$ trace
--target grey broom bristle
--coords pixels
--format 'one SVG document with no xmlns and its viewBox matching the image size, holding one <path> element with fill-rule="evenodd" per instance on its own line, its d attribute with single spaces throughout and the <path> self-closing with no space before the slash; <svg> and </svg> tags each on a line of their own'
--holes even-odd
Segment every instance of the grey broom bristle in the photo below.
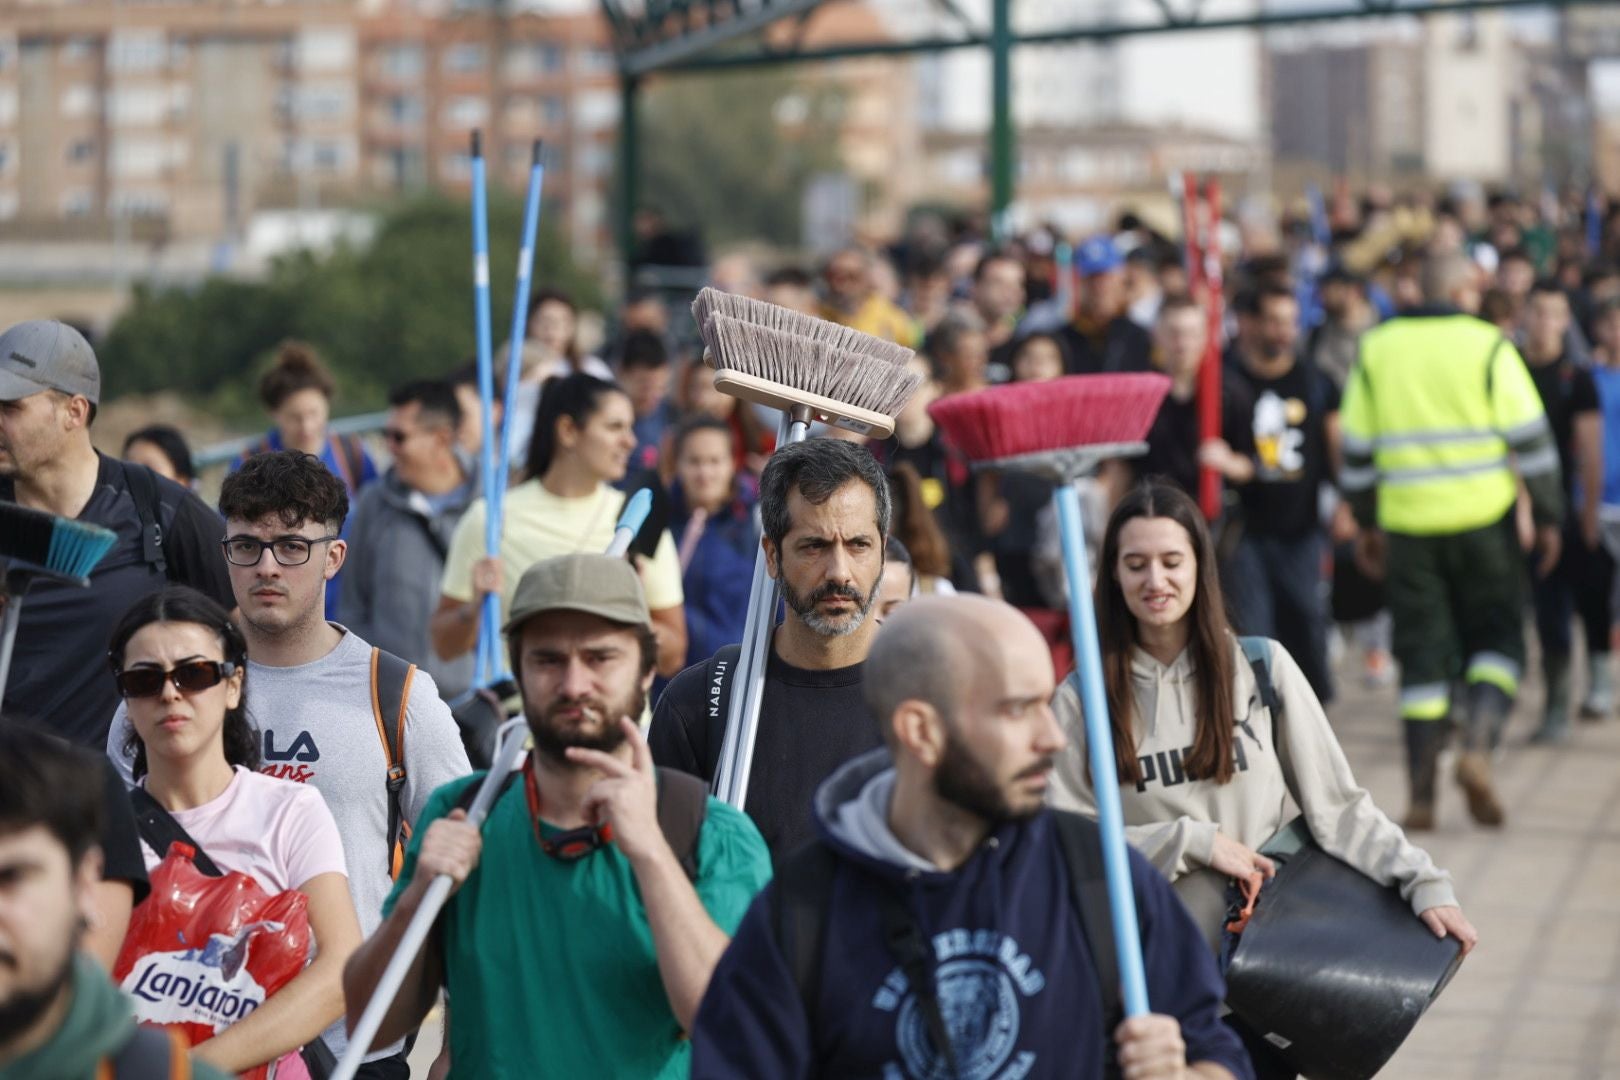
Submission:
<svg viewBox="0 0 1620 1080">
<path fill-rule="evenodd" d="M 892 417 L 897 416 L 922 380 L 922 376 L 901 364 L 863 352 L 841 348 L 827 340 L 800 335 L 714 311 L 704 325 L 704 335 L 714 367 L 734 370 L 862 409 Z"/>
<path fill-rule="evenodd" d="M 763 301 L 704 287 L 693 302 L 692 311 L 697 324 L 711 350 L 715 347 L 707 332 L 711 317 L 718 314 L 743 322 L 821 342 L 835 349 L 870 356 L 889 364 L 904 365 L 915 355 L 910 348 L 835 323 Z"/>
</svg>

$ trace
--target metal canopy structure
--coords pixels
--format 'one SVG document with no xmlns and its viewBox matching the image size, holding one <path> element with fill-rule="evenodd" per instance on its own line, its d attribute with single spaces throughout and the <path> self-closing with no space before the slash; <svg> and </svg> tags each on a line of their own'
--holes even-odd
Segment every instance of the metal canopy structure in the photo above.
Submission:
<svg viewBox="0 0 1620 1080">
<path fill-rule="evenodd" d="M 1276 6 L 1280 0 L 1255 0 L 1254 10 L 1233 15 L 1230 4 L 1215 0 L 1221 12 L 1210 12 L 1211 0 L 1154 0 L 1130 21 L 1107 19 L 1030 32 L 1014 31 L 1010 0 L 990 0 L 990 25 L 976 21 L 951 0 L 931 0 L 953 28 L 947 33 L 907 40 L 878 40 L 805 47 L 803 28 L 817 10 L 840 0 L 599 0 L 615 40 L 622 87 L 620 241 L 627 259 L 632 242 L 629 224 L 636 204 L 637 133 L 636 108 L 642 81 L 654 73 L 691 73 L 874 56 L 898 56 L 973 48 L 991 50 L 992 117 L 990 137 L 992 221 L 1001 222 L 1013 196 L 1013 127 L 1011 113 L 1010 51 L 1015 47 L 1115 41 L 1131 36 L 1220 30 L 1277 28 L 1335 21 L 1606 5 L 1613 0 L 1300 0 L 1299 5 Z M 791 20 L 797 25 L 785 33 L 775 30 Z"/>
</svg>

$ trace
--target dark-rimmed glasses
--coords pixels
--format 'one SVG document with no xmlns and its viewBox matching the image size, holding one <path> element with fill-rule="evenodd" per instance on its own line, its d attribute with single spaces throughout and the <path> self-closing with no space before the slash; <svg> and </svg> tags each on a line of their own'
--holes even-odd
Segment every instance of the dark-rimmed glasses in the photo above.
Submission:
<svg viewBox="0 0 1620 1080">
<path fill-rule="evenodd" d="M 115 673 L 115 681 L 123 698 L 142 698 L 160 696 L 164 691 L 165 685 L 171 682 L 179 692 L 188 694 L 201 692 L 217 685 L 237 671 L 237 664 L 230 661 L 199 660 L 186 661 L 169 670 L 153 666 L 137 666 Z"/>
<path fill-rule="evenodd" d="M 221 542 L 227 560 L 236 566 L 250 567 L 258 565 L 266 548 L 270 549 L 275 560 L 279 565 L 291 567 L 305 564 L 309 561 L 314 544 L 340 539 L 338 533 L 318 538 L 308 538 L 295 535 L 287 535 L 263 541 L 251 536 L 239 535 L 226 538 Z"/>
</svg>

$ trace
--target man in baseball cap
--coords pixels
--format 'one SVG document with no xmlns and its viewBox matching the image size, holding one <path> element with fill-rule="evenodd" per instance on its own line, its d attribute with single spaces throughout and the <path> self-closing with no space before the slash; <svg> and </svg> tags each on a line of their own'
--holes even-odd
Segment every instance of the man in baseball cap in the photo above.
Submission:
<svg viewBox="0 0 1620 1080">
<path fill-rule="evenodd" d="M 220 518 L 189 491 L 143 467 L 100 455 L 89 436 L 101 395 L 100 369 L 91 346 L 77 330 L 59 321 L 33 319 L 0 332 L 0 503 L 12 503 L 115 530 L 121 540 L 93 571 L 89 590 L 44 581 L 34 586 L 22 615 L 5 702 L 8 714 L 100 751 L 119 700 L 110 670 L 102 661 L 113 625 L 135 601 L 173 581 L 198 588 L 230 608 L 235 606 L 220 545 Z"/>
<path fill-rule="evenodd" d="M 1086 239 L 1075 251 L 1074 262 L 1080 276 L 1073 320 L 1061 331 L 1073 373 L 1085 374 L 1150 370 L 1151 340 L 1147 332 L 1128 317 L 1129 300 L 1125 284 L 1124 258 L 1116 242 L 1105 234 Z"/>
<path fill-rule="evenodd" d="M 697 779 L 657 767 L 637 724 L 655 673 L 656 644 L 639 576 L 629 561 L 603 555 L 575 553 L 530 566 L 517 585 L 504 631 L 535 746 L 519 775 L 497 799 L 480 831 L 464 820 L 479 777 L 450 783 L 431 796 L 378 932 L 350 959 L 344 979 L 351 1023 L 359 1019 L 433 877 L 448 873 L 458 888 L 414 962 L 377 1038 L 390 1042 L 421 1023 L 446 977 L 456 996 L 449 1041 L 456 1074 L 496 1077 L 686 1076 L 689 1068 L 688 1032 L 711 973 L 752 898 L 770 877 L 770 859 L 749 818 L 711 797 Z"/>
</svg>

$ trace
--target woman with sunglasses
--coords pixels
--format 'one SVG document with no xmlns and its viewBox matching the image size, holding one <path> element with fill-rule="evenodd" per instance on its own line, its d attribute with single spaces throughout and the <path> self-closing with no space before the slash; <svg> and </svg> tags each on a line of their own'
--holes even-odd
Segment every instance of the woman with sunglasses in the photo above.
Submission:
<svg viewBox="0 0 1620 1080">
<path fill-rule="evenodd" d="M 333 817 L 314 787 L 259 774 L 259 735 L 245 711 L 246 644 L 224 609 L 202 593 L 174 585 L 140 600 L 124 616 L 111 639 L 110 660 L 133 727 L 130 739 L 136 780 L 223 872 L 244 872 L 272 895 L 295 889 L 307 895 L 309 924 L 318 949 L 311 964 L 240 1022 L 196 1046 L 197 1056 L 226 1071 L 239 1072 L 280 1059 L 281 1076 L 303 1076 L 297 1051 L 343 1014 L 341 968 L 361 937 L 349 891 L 340 838 Z M 142 842 L 149 870 L 166 855 Z"/>
<path fill-rule="evenodd" d="M 1272 717 L 1258 677 L 1227 620 L 1211 538 L 1196 504 L 1179 487 L 1151 478 L 1125 494 L 1106 525 L 1095 593 L 1099 637 L 1127 839 L 1166 875 L 1218 952 L 1231 881 L 1273 876 L 1276 866 L 1257 850 L 1301 811 L 1317 845 L 1383 886 L 1395 886 L 1435 936 L 1453 936 L 1470 950 L 1478 936 L 1456 903 L 1449 876 L 1407 838 L 1358 785 L 1311 686 L 1285 648 L 1267 639 L 1270 678 L 1281 707 Z M 1054 770 L 1054 805 L 1096 816 L 1084 725 L 1073 679 L 1062 685 L 1052 705 L 1070 739 Z M 1258 1080 L 1294 1076 L 1263 1040 L 1229 1017 L 1251 1053 Z"/>
</svg>

